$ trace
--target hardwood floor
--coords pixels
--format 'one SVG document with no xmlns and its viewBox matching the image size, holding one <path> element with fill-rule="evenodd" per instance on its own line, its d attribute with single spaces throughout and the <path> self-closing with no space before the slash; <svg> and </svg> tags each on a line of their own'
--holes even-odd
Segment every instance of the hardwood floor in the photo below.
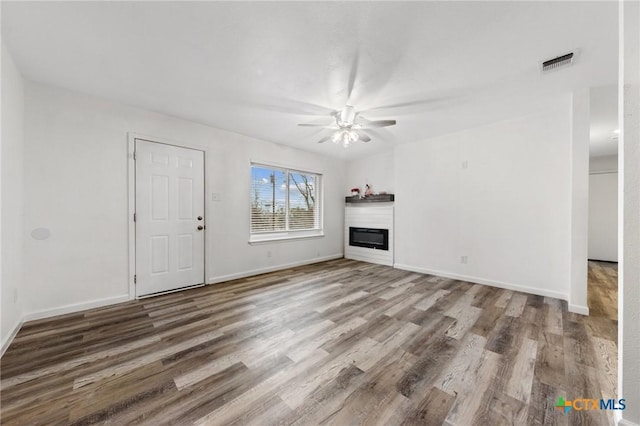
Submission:
<svg viewBox="0 0 640 426">
<path fill-rule="evenodd" d="M 341 259 L 153 298 L 24 324 L 1 361 L 1 421 L 6 425 L 57 424 L 160 424 L 265 425 L 278 424 L 465 425 L 608 424 L 613 420 L 610 411 L 559 412 L 553 408 L 558 399 L 615 397 L 617 357 L 615 316 L 592 300 L 592 318 L 568 313 L 566 303 L 558 300 Z M 606 266 L 591 264 L 590 279 L 611 281 L 616 273 Z"/>
<path fill-rule="evenodd" d="M 617 277 L 618 263 L 594 261 L 589 260 L 589 270 L 588 303 L 590 312 L 590 316 L 601 317 L 617 321 L 618 315 L 618 282 Z"/>
</svg>

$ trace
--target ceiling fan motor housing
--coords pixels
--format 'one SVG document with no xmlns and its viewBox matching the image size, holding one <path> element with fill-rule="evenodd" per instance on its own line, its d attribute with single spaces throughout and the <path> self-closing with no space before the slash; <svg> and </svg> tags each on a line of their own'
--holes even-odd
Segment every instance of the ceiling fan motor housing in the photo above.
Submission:
<svg viewBox="0 0 640 426">
<path fill-rule="evenodd" d="M 339 116 L 336 117 L 338 126 L 341 128 L 350 126 L 354 124 L 355 117 L 357 115 L 353 106 L 346 105 L 344 109 L 340 112 Z"/>
</svg>

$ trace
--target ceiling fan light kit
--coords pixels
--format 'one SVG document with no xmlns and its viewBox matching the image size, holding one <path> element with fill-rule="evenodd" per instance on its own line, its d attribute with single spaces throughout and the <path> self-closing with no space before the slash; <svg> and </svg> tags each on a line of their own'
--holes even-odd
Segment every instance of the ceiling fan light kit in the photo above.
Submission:
<svg viewBox="0 0 640 426">
<path fill-rule="evenodd" d="M 352 130 L 343 129 L 345 130 L 339 130 L 333 133 L 331 139 L 333 143 L 337 144 L 341 142 L 346 149 L 351 143 L 357 142 L 360 138 L 359 134 Z"/>
<path fill-rule="evenodd" d="M 360 113 L 356 111 L 354 107 L 350 105 L 346 105 L 341 111 L 336 111 L 332 114 L 335 120 L 335 125 L 331 125 L 327 126 L 313 123 L 302 123 L 298 126 L 311 127 L 323 127 L 336 130 L 330 137 L 325 137 L 318 141 L 318 143 L 323 143 L 329 140 L 336 144 L 342 143 L 343 147 L 346 148 L 351 144 L 359 141 L 368 142 L 372 139 L 360 130 L 364 129 L 391 126 L 396 124 L 396 120 L 386 120 L 370 121 L 359 115 Z"/>
</svg>

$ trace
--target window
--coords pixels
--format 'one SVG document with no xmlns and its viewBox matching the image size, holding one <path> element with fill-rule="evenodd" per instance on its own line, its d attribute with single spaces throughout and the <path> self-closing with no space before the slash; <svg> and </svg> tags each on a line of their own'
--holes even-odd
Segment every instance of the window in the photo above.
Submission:
<svg viewBox="0 0 640 426">
<path fill-rule="evenodd" d="M 320 195 L 321 175 L 314 173 L 256 164 L 251 165 L 251 241 L 258 241 L 315 236 L 322 235 L 320 205 Z"/>
</svg>

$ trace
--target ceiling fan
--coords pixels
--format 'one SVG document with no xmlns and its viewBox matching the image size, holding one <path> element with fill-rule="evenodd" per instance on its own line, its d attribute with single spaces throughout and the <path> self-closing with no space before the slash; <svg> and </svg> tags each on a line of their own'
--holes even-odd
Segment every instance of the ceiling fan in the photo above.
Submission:
<svg viewBox="0 0 640 426">
<path fill-rule="evenodd" d="M 319 140 L 318 143 L 323 143 L 329 140 L 337 144 L 342 143 L 345 148 L 358 141 L 368 142 L 372 139 L 362 130 L 381 127 L 391 126 L 396 124 L 396 120 L 382 120 L 370 121 L 359 115 L 360 113 L 356 111 L 354 107 L 350 105 L 345 105 L 344 109 L 332 113 L 336 124 L 329 125 L 310 123 L 303 123 L 297 125 L 307 127 L 321 127 L 335 130 L 332 134 Z"/>
</svg>

